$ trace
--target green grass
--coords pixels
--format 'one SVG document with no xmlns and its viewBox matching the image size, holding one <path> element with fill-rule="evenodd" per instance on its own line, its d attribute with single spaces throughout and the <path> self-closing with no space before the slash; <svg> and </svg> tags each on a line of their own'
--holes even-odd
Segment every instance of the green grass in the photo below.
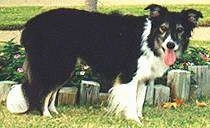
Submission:
<svg viewBox="0 0 210 128">
<path fill-rule="evenodd" d="M 5 43 L 5 42 L 0 41 L 0 52 L 3 47 Z"/>
<path fill-rule="evenodd" d="M 199 25 L 202 26 L 210 26 L 210 9 L 209 7 L 210 5 L 167 5 L 168 9 L 171 11 L 180 11 L 184 9 L 188 9 L 192 8 L 202 12 L 204 18 L 199 21 Z M 107 7 L 103 7 L 99 8 L 99 12 L 103 12 L 108 13 L 115 10 L 118 10 L 124 14 L 132 14 L 137 16 L 141 15 L 148 14 L 148 13 L 149 12 L 144 10 L 145 6 L 141 5 L 142 6 L 121 6 Z"/>
<path fill-rule="evenodd" d="M 1 7 L 0 10 L 0 29 L 4 30 L 8 30 L 21 29 L 26 21 L 33 17 L 34 16 L 44 11 L 44 10 L 46 10 L 41 7 Z"/>
<path fill-rule="evenodd" d="M 193 103 L 188 103 L 176 109 L 166 109 L 154 107 L 145 106 L 143 113 L 144 115 L 141 126 L 132 121 L 128 121 L 116 116 L 106 116 L 106 112 L 104 107 L 89 107 L 67 106 L 61 106 L 57 108 L 61 114 L 57 115 L 52 115 L 55 117 L 51 118 L 42 117 L 36 112 L 29 114 L 17 115 L 9 113 L 4 105 L 0 105 L 0 127 L 3 128 L 68 128 L 126 128 L 135 128 L 139 127 L 148 128 L 210 128 L 210 115 L 209 111 L 210 107 L 209 105 L 203 108 L 198 107 Z M 210 99 L 206 102 L 210 103 Z"/>
<path fill-rule="evenodd" d="M 210 54 L 210 41 L 201 41 L 191 40 L 190 42 L 190 46 L 197 47 L 202 47 L 209 51 Z"/>
<path fill-rule="evenodd" d="M 28 20 L 38 14 L 47 10 L 51 9 L 53 7 L 33 7 L 29 6 L 27 7 L 0 7 L 0 29 L 4 30 L 8 30 L 21 29 L 26 22 Z M 99 7 L 98 10 L 100 12 L 106 13 L 110 13 L 111 11 L 115 11 L 117 10 L 124 14 L 142 15 L 147 14 L 148 14 L 148 11 L 144 11 L 144 7 L 146 7 L 142 5 L 140 6 L 123 6 L 103 7 Z M 183 9 L 192 8 L 199 10 L 203 13 L 204 17 L 204 18 L 200 20 L 199 25 L 210 25 L 210 9 L 209 7 L 210 5 L 178 5 L 180 6 L 174 5 L 167 5 L 168 8 L 173 11 L 179 11 Z M 76 8 L 84 9 L 84 7 L 73 7 Z"/>
</svg>

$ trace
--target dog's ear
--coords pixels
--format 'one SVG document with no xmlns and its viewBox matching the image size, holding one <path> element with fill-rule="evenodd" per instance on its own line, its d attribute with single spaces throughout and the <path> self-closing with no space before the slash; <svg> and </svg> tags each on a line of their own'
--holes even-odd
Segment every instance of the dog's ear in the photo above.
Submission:
<svg viewBox="0 0 210 128">
<path fill-rule="evenodd" d="M 201 12 L 193 9 L 190 9 L 186 10 L 182 10 L 182 12 L 186 18 L 188 23 L 192 25 L 194 27 L 196 27 L 198 22 L 199 18 L 203 18 L 203 16 Z"/>
<path fill-rule="evenodd" d="M 148 6 L 143 10 L 149 10 L 150 12 L 149 18 L 150 17 L 151 18 L 155 18 L 163 16 L 165 16 L 168 12 L 167 8 L 161 6 L 156 4 L 152 4 Z"/>
</svg>

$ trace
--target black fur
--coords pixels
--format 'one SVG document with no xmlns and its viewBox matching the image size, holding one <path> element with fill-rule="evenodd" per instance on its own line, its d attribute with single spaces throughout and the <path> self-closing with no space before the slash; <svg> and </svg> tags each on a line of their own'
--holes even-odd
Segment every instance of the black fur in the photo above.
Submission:
<svg viewBox="0 0 210 128">
<path fill-rule="evenodd" d="M 77 57 L 84 59 L 90 67 L 97 72 L 113 80 L 116 75 L 121 74 L 124 82 L 130 81 L 137 68 L 137 60 L 141 53 L 139 47 L 145 19 L 145 17 L 125 16 L 117 15 L 115 14 L 109 15 L 97 13 L 90 13 L 85 11 L 70 9 L 57 9 L 42 14 L 28 21 L 22 34 L 22 43 L 26 51 L 32 78 L 29 89 L 26 93 L 30 98 L 29 99 L 34 99 L 31 102 L 40 104 L 41 98 L 58 85 L 60 85 L 69 78 L 74 67 Z"/>
<path fill-rule="evenodd" d="M 128 15 L 124 16 L 119 14 L 104 14 L 72 9 L 63 9 L 57 9 L 46 12 L 35 17 L 28 21 L 22 33 L 22 37 L 21 41 L 26 50 L 28 65 L 27 67 L 30 75 L 30 80 L 27 79 L 24 84 L 23 89 L 29 101 L 30 108 L 36 107 L 41 108 L 43 103 L 43 99 L 49 92 L 65 82 L 70 77 L 77 59 L 79 57 L 86 61 L 89 66 L 95 71 L 101 74 L 107 78 L 113 80 L 119 75 L 122 83 L 126 83 L 130 81 L 137 70 L 137 61 L 144 51 L 141 51 L 141 38 L 146 20 L 147 16 L 132 16 Z M 188 27 L 187 21 L 186 16 L 181 13 L 169 13 L 165 7 L 164 13 L 160 17 L 156 18 L 155 15 L 149 17 L 152 21 L 152 32 L 149 37 L 148 44 L 149 48 L 154 52 L 156 56 L 160 56 L 155 50 L 154 41 L 156 38 L 157 29 L 161 24 L 167 20 L 171 20 L 168 22 L 180 22 Z M 188 37 L 189 33 L 186 32 L 186 37 L 184 42 L 189 42 Z M 191 27 L 187 31 L 191 32 Z M 148 9 L 152 8 L 148 6 Z M 187 11 L 184 12 L 186 15 Z"/>
</svg>

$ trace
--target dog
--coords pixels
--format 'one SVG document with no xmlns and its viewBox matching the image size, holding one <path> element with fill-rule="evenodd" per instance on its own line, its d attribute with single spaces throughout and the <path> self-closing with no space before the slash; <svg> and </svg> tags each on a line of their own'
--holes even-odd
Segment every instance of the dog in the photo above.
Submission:
<svg viewBox="0 0 210 128">
<path fill-rule="evenodd" d="M 180 57 L 187 47 L 193 30 L 197 25 L 198 19 L 203 17 L 201 12 L 193 9 L 183 10 L 179 12 L 174 12 L 170 11 L 165 7 L 153 4 L 146 7 L 145 10 L 149 10 L 149 15 L 140 16 L 124 15 L 114 13 L 112 14 L 104 14 L 96 12 L 89 12 L 81 10 L 61 8 L 48 11 L 38 15 L 28 21 L 25 26 L 21 38 L 21 42 L 25 49 L 26 53 L 26 57 L 25 70 L 26 78 L 24 83 L 20 85 L 16 85 L 11 91 L 7 102 L 7 106 L 10 112 L 17 113 L 23 113 L 34 109 L 38 109 L 45 116 L 51 117 L 51 112 L 58 113 L 55 106 L 55 100 L 58 90 L 67 80 L 71 78 L 72 72 L 76 63 L 79 58 L 83 60 L 96 72 L 104 76 L 112 81 L 114 86 L 111 88 L 108 108 L 110 112 L 124 115 L 126 119 L 134 120 L 138 122 L 142 115 L 142 111 L 146 90 L 146 86 L 148 82 L 162 76 L 167 69 Z"/>
</svg>

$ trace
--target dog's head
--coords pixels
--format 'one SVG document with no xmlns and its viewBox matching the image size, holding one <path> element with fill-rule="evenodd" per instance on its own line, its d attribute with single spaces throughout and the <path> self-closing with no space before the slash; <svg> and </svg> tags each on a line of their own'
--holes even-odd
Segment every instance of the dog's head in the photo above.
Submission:
<svg viewBox="0 0 210 128">
<path fill-rule="evenodd" d="M 201 12 L 198 11 L 193 9 L 183 10 L 180 12 L 174 12 L 168 11 L 168 9 L 159 5 L 152 4 L 145 8 L 145 10 L 149 10 L 150 12 L 149 18 L 151 22 L 151 28 L 150 33 L 148 36 L 148 45 L 157 57 L 158 56 L 162 56 L 166 65 L 172 65 L 175 61 L 177 57 L 179 58 L 187 47 L 189 42 L 189 38 L 191 37 L 191 33 L 193 30 L 197 25 L 198 19 L 203 17 Z"/>
</svg>

